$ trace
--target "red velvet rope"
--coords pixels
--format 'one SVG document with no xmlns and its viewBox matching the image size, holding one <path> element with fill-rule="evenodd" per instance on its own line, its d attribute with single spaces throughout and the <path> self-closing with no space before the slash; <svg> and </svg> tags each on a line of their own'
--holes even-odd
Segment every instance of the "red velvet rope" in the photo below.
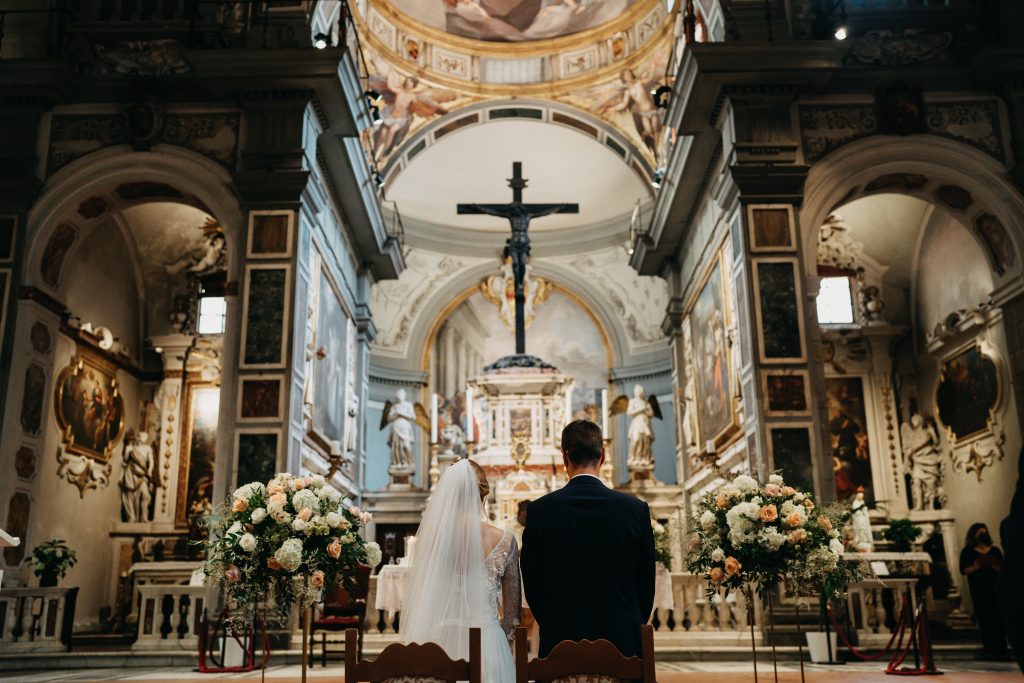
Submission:
<svg viewBox="0 0 1024 683">
<path fill-rule="evenodd" d="M 831 606 L 828 606 L 828 615 L 833 627 L 841 641 L 854 656 L 863 661 L 874 661 L 880 659 L 889 652 L 899 635 L 899 640 L 896 646 L 897 650 L 902 647 L 904 633 L 906 629 L 907 615 L 909 608 L 909 598 L 904 595 L 898 622 L 889 641 L 881 652 L 871 655 L 864 654 L 852 645 L 836 621 Z"/>
</svg>

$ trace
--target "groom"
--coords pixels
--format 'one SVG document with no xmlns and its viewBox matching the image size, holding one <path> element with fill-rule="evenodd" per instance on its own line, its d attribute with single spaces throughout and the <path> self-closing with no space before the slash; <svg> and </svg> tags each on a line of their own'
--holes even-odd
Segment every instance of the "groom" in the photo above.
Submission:
<svg viewBox="0 0 1024 683">
<path fill-rule="evenodd" d="M 575 420 L 564 428 L 561 439 L 562 458 L 570 479 L 566 486 L 530 503 L 521 554 L 522 575 L 528 603 L 540 627 L 539 657 L 545 657 L 560 640 L 608 639 L 626 656 L 641 656 L 640 626 L 647 622 L 653 607 L 655 579 L 654 541 L 648 504 L 636 498 L 607 488 L 597 475 L 605 457 L 600 427 L 587 420 Z"/>
</svg>

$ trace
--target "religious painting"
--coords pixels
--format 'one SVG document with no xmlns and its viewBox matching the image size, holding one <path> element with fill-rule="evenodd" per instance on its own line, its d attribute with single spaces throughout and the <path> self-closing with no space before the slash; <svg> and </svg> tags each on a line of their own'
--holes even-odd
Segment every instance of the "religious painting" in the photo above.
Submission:
<svg viewBox="0 0 1024 683">
<path fill-rule="evenodd" d="M 753 260 L 756 316 L 760 341 L 760 362 L 802 362 L 806 360 L 803 335 L 804 330 L 800 292 L 797 279 L 797 261 L 791 258 L 763 258 Z"/>
<path fill-rule="evenodd" d="M 10 546 L 3 548 L 3 554 L 4 562 L 7 567 L 16 567 L 24 560 L 29 542 L 27 537 L 31 504 L 28 493 L 21 491 L 16 491 L 9 500 L 5 525 L 5 531 L 10 535 L 21 539 L 21 543 L 17 546 Z"/>
<path fill-rule="evenodd" d="M 116 376 L 116 368 L 100 357 L 88 352 L 72 357 L 70 364 L 58 374 L 55 389 L 55 417 L 62 435 L 65 448 L 69 454 L 83 455 L 107 463 L 124 430 L 124 406 Z"/>
<path fill-rule="evenodd" d="M 721 256 L 716 256 L 714 265 L 707 276 L 690 313 L 691 337 L 693 348 L 693 368 L 687 369 L 694 374 L 696 412 L 698 431 L 698 444 L 703 448 L 708 441 L 716 441 L 734 425 L 734 414 L 731 388 L 733 384 L 731 361 L 727 332 L 727 310 L 724 269 Z"/>
<path fill-rule="evenodd" d="M 319 275 L 316 339 L 317 358 L 314 362 L 314 421 L 319 431 L 330 440 L 341 441 L 343 436 L 345 409 L 345 377 L 347 345 L 346 325 L 348 317 L 330 278 L 322 268 Z"/>
<path fill-rule="evenodd" d="M 509 412 L 510 434 L 514 437 L 529 438 L 531 434 L 531 423 L 532 413 L 529 408 L 511 408 Z"/>
<path fill-rule="evenodd" d="M 271 419 L 280 417 L 282 410 L 282 393 L 281 388 L 282 382 L 280 378 L 242 378 L 240 381 L 241 387 L 238 419 L 242 420 Z"/>
<path fill-rule="evenodd" d="M 766 416 L 778 416 L 810 415 L 810 397 L 808 372 L 800 370 L 768 370 L 762 372 L 762 387 L 764 394 Z"/>
<path fill-rule="evenodd" d="M 792 251 L 796 248 L 795 225 L 793 217 L 793 208 L 789 205 L 751 205 L 747 207 L 747 212 L 750 234 L 750 247 L 752 252 L 781 251 Z"/>
<path fill-rule="evenodd" d="M 984 353 L 978 345 L 972 345 L 942 362 L 941 372 L 936 391 L 936 414 L 949 433 L 954 443 L 960 443 L 990 430 L 990 423 L 999 400 L 1001 391 L 998 367 L 993 359 Z"/>
<path fill-rule="evenodd" d="M 770 444 L 773 470 L 781 473 L 787 484 L 804 491 L 815 491 L 810 430 L 808 426 L 772 426 L 770 430 Z"/>
<path fill-rule="evenodd" d="M 14 248 L 14 243 L 17 225 L 17 217 L 12 215 L 0 215 L 0 261 L 6 262 L 13 260 Z"/>
<path fill-rule="evenodd" d="M 445 31 L 453 35 L 474 40 L 505 42 L 523 42 L 561 37 L 598 27 L 617 18 L 637 0 L 590 0 L 584 3 L 563 1 L 557 2 L 542 2 L 538 0 L 474 0 L 470 2 L 452 2 L 448 0 L 393 0 L 394 6 L 408 17 L 431 28 Z"/>
<path fill-rule="evenodd" d="M 870 446 L 863 378 L 855 376 L 826 378 L 827 427 L 829 432 L 833 471 L 838 501 L 847 502 L 853 498 L 859 488 L 863 487 L 866 499 L 874 500 L 870 453 Z"/>
<path fill-rule="evenodd" d="M 182 426 L 181 453 L 179 468 L 175 524 L 179 527 L 195 527 L 205 515 L 211 514 L 213 507 L 213 487 L 217 442 L 217 427 L 219 415 L 220 388 L 214 384 L 198 383 L 187 383 L 184 400 L 185 416 Z"/>
<path fill-rule="evenodd" d="M 265 482 L 273 478 L 278 469 L 277 464 L 279 433 L 275 431 L 271 432 L 253 432 L 243 431 L 238 434 L 237 450 L 238 456 L 236 472 L 236 484 L 241 485 L 254 481 Z"/>
<path fill-rule="evenodd" d="M 44 249 L 40 265 L 40 274 L 44 282 L 54 288 L 58 287 L 60 274 L 66 257 L 70 251 L 77 237 L 77 230 L 69 223 L 62 223 L 55 228 Z"/>
<path fill-rule="evenodd" d="M 291 211 L 251 211 L 249 215 L 249 231 L 248 256 L 254 258 L 288 258 L 291 254 L 292 237 L 294 228 L 295 213 Z"/>
<path fill-rule="evenodd" d="M 252 265 L 247 268 L 247 281 L 243 331 L 244 346 L 243 365 L 250 367 L 281 367 L 284 363 L 287 315 L 287 289 L 288 269 L 284 267 Z"/>
</svg>

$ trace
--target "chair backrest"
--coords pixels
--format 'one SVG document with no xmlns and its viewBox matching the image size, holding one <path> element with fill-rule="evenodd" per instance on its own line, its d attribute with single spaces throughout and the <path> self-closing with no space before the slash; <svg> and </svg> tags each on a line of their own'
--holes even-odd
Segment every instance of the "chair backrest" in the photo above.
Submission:
<svg viewBox="0 0 1024 683">
<path fill-rule="evenodd" d="M 358 565 L 359 573 L 356 586 L 350 590 L 340 587 L 336 588 L 324 596 L 321 614 L 327 616 L 341 612 L 347 613 L 367 599 L 369 588 L 371 567 L 365 565 Z"/>
<path fill-rule="evenodd" d="M 482 683 L 481 648 L 481 632 L 479 628 L 470 628 L 469 633 L 469 661 L 451 659 L 440 646 L 434 643 L 416 644 L 391 643 L 372 661 L 360 660 L 358 652 L 358 630 L 346 629 L 345 668 L 345 683 L 376 682 L 391 679 L 429 679 L 441 681 L 468 681 L 472 683 Z"/>
<path fill-rule="evenodd" d="M 565 678 L 618 679 L 625 681 L 640 680 L 646 683 L 655 683 L 654 642 L 654 627 L 648 624 L 641 626 L 641 658 L 623 656 L 613 644 L 607 640 L 587 641 L 564 641 L 557 644 L 546 658 L 528 661 L 527 629 L 521 627 L 516 630 L 516 673 L 517 683 L 532 681 L 543 683 Z"/>
</svg>

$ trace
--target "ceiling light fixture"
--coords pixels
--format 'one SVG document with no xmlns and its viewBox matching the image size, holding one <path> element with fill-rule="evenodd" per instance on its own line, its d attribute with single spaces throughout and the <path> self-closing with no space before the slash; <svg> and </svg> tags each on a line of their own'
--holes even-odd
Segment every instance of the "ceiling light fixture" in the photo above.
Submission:
<svg viewBox="0 0 1024 683">
<path fill-rule="evenodd" d="M 314 37 L 313 45 L 317 49 L 324 49 L 331 44 L 331 37 L 323 32 L 318 32 Z"/>
<path fill-rule="evenodd" d="M 382 175 L 378 172 L 374 172 L 373 177 L 375 184 L 379 187 L 383 187 L 384 183 L 384 179 Z"/>
<path fill-rule="evenodd" d="M 672 88 L 666 84 L 662 84 L 655 89 L 651 89 L 651 96 L 656 107 L 661 108 L 667 108 L 669 103 L 672 90 Z"/>
<path fill-rule="evenodd" d="M 383 120 L 382 116 L 378 107 L 374 106 L 370 106 L 370 114 L 373 125 L 377 126 L 381 124 Z"/>
</svg>

